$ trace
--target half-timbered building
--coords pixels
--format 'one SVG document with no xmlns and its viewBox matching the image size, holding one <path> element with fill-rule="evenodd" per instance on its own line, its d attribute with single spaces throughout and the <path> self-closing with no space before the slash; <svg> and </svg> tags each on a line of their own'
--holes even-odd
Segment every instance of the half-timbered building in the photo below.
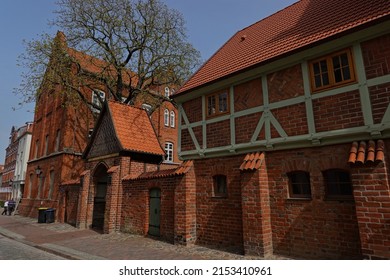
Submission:
<svg viewBox="0 0 390 280">
<path fill-rule="evenodd" d="M 181 159 L 193 161 L 194 177 L 193 181 L 196 227 L 187 231 L 195 235 L 195 243 L 264 256 L 279 254 L 301 258 L 322 259 L 390 258 L 390 154 L 390 98 L 390 6 L 387 0 L 368 1 L 358 0 L 336 1 L 302 0 L 236 33 L 189 79 L 174 97 L 179 106 L 179 155 Z"/>
</svg>

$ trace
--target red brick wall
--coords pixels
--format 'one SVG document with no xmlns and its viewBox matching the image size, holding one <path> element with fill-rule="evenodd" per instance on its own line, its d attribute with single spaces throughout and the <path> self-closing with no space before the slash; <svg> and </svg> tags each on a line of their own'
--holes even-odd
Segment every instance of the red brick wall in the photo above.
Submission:
<svg viewBox="0 0 390 280">
<path fill-rule="evenodd" d="M 196 148 L 194 143 L 192 139 L 188 129 L 184 129 L 181 133 L 181 149 L 182 151 L 195 150 Z M 200 126 L 192 128 L 193 131 L 197 141 L 200 147 L 202 147 L 203 139 L 203 135 L 202 128 L 203 127 Z"/>
<path fill-rule="evenodd" d="M 359 223 L 360 235 L 362 246 L 362 253 L 364 258 L 373 259 L 390 259 L 390 196 L 390 171 L 388 165 L 389 157 L 388 152 L 384 163 L 357 165 L 352 170 L 352 176 L 357 215 Z M 390 141 L 387 141 L 386 151 L 389 151 L 390 145 Z"/>
<path fill-rule="evenodd" d="M 237 144 L 250 142 L 252 136 L 259 121 L 261 117 L 262 113 L 255 113 L 257 114 L 252 114 L 236 118 L 235 120 L 236 142 Z"/>
<path fill-rule="evenodd" d="M 242 214 L 240 176 L 239 167 L 243 156 L 229 157 L 217 159 L 194 160 L 194 167 L 196 179 L 196 194 L 197 243 L 200 244 L 213 247 L 219 247 L 229 251 L 243 252 Z M 213 197 L 213 176 L 219 174 L 226 175 L 228 183 L 228 196 L 224 198 Z"/>
<path fill-rule="evenodd" d="M 210 148 L 224 146 L 230 145 L 231 138 L 230 133 L 230 123 L 229 119 L 224 121 L 207 124 L 207 147 Z"/>
<path fill-rule="evenodd" d="M 183 108 L 190 123 L 197 122 L 202 120 L 202 101 L 201 97 L 194 99 L 187 102 L 183 104 Z M 183 125 L 185 124 L 184 119 L 182 119 L 182 123 Z"/>
<path fill-rule="evenodd" d="M 161 191 L 160 218 L 160 238 L 173 243 L 174 241 L 174 226 L 175 220 L 174 197 L 174 192 L 175 188 L 178 184 L 178 178 L 170 177 L 172 178 L 162 178 L 138 180 L 127 181 L 123 181 L 123 196 L 121 222 L 121 230 L 125 232 L 147 235 L 149 226 L 149 201 L 150 190 L 154 188 L 159 188 Z"/>
<path fill-rule="evenodd" d="M 313 105 L 314 117 L 316 125 L 316 131 L 319 132 L 363 126 L 364 122 L 361 108 L 360 95 L 358 91 L 344 93 L 313 100 Z"/>
<path fill-rule="evenodd" d="M 263 105 L 263 97 L 261 80 L 262 79 L 258 78 L 242 84 L 238 85 L 234 87 L 234 108 L 235 112 Z"/>
<path fill-rule="evenodd" d="M 306 107 L 304 103 L 299 104 L 275 109 L 271 111 L 288 136 L 304 135 L 308 133 L 308 129 L 306 111 Z M 275 129 L 271 134 L 272 138 L 280 137 L 279 133 Z"/>
<path fill-rule="evenodd" d="M 369 89 L 370 94 L 372 111 L 373 115 L 374 123 L 381 123 L 386 110 L 389 106 L 390 102 L 390 83 L 380 85 L 371 87 Z"/>
<path fill-rule="evenodd" d="M 390 74 L 390 50 L 388 46 L 390 45 L 390 34 L 387 34 L 380 37 L 364 42 L 361 44 L 363 55 L 365 67 L 366 75 L 368 79 Z"/>
<path fill-rule="evenodd" d="M 275 72 L 267 76 L 268 87 L 269 97 L 269 102 L 271 103 L 292 98 L 295 97 L 304 95 L 302 73 L 300 65 L 296 65 L 291 67 Z"/>
<path fill-rule="evenodd" d="M 174 147 L 174 162 L 181 162 L 178 158 L 177 152 L 178 146 L 177 142 L 178 136 L 178 125 L 179 119 L 178 121 L 179 116 L 178 111 L 172 103 L 168 102 L 163 102 L 159 108 L 153 113 L 151 117 L 152 123 L 159 141 L 163 149 L 165 149 L 165 142 L 169 142 L 173 143 Z M 164 121 L 164 113 L 165 109 L 168 109 L 169 113 L 172 111 L 175 113 L 175 124 L 172 128 L 169 121 L 169 126 L 165 126 Z"/>
<path fill-rule="evenodd" d="M 353 259 L 361 257 L 358 224 L 355 209 L 355 204 L 352 200 L 343 202 L 326 200 L 324 182 L 322 171 L 333 168 L 350 169 L 347 163 L 350 145 L 339 145 L 326 147 L 301 149 L 292 151 L 270 152 L 266 154 L 266 158 L 271 201 L 273 243 L 274 253 L 292 256 L 299 258 L 320 259 Z M 285 173 L 298 170 L 310 172 L 312 199 L 308 200 L 300 199 L 289 199 L 288 192 L 288 177 Z"/>
</svg>

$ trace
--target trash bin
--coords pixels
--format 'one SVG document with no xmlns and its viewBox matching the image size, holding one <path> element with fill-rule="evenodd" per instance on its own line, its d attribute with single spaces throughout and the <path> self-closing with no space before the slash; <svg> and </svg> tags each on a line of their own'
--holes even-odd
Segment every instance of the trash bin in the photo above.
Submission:
<svg viewBox="0 0 390 280">
<path fill-rule="evenodd" d="M 53 223 L 55 220 L 55 210 L 54 208 L 50 208 L 45 211 L 46 215 L 45 214 L 46 219 L 46 223 Z"/>
<path fill-rule="evenodd" d="M 38 208 L 38 223 L 45 223 L 46 221 L 46 213 L 45 213 L 48 208 L 46 208 L 40 207 L 42 208 Z"/>
</svg>

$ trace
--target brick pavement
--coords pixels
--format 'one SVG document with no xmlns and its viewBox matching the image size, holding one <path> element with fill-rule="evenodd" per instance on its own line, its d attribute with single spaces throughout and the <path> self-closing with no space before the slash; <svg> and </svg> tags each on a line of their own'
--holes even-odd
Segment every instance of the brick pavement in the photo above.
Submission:
<svg viewBox="0 0 390 280">
<path fill-rule="evenodd" d="M 165 260 L 235 260 L 262 259 L 258 257 L 245 256 L 207 248 L 199 246 L 186 246 L 175 245 L 168 243 L 141 236 L 124 233 L 101 234 L 91 230 L 84 230 L 78 229 L 68 224 L 56 223 L 38 223 L 36 219 L 29 218 L 16 215 L 17 216 L 0 216 L 0 234 L 26 244 L 58 255 L 70 259 L 78 259 L 97 260 L 101 259 L 118 260 L 154 260 L 158 259 Z M 283 259 L 285 258 L 275 256 L 274 259 Z"/>
</svg>

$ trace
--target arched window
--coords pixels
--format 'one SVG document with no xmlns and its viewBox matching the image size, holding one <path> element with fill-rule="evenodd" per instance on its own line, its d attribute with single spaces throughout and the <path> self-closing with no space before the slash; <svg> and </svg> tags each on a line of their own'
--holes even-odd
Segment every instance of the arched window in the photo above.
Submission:
<svg viewBox="0 0 390 280">
<path fill-rule="evenodd" d="M 169 126 L 169 111 L 170 110 L 166 109 L 164 111 L 164 124 L 165 126 Z"/>
<path fill-rule="evenodd" d="M 45 144 L 44 155 L 46 156 L 48 154 L 49 140 L 49 135 L 46 135 L 45 138 Z"/>
<path fill-rule="evenodd" d="M 352 184 L 349 172 L 339 169 L 330 169 L 323 172 L 325 183 L 325 194 L 327 199 L 344 200 L 349 200 L 353 199 L 353 195 Z"/>
<path fill-rule="evenodd" d="M 55 143 L 55 152 L 58 152 L 59 151 L 60 143 L 60 138 L 61 132 L 60 134 L 60 129 L 57 130 L 57 131 Z"/>
<path fill-rule="evenodd" d="M 35 159 L 38 158 L 39 154 L 39 143 L 40 145 L 39 140 L 36 140 L 35 145 L 34 157 Z"/>
<path fill-rule="evenodd" d="M 174 128 L 175 126 L 175 113 L 176 112 L 172 111 L 170 113 L 170 126 Z"/>
<path fill-rule="evenodd" d="M 169 87 L 165 87 L 165 97 L 169 97 L 170 95 L 170 91 Z"/>
<path fill-rule="evenodd" d="M 213 196 L 216 197 L 227 197 L 227 176 L 225 175 L 214 175 L 213 178 Z"/>
<path fill-rule="evenodd" d="M 308 172 L 302 171 L 292 171 L 294 172 L 289 172 L 287 175 L 289 179 L 289 197 L 292 198 L 310 198 L 311 196 L 310 175 Z"/>
<path fill-rule="evenodd" d="M 49 174 L 49 188 L 48 199 L 51 199 L 53 194 L 54 188 L 54 178 L 55 180 L 54 174 L 54 170 L 51 170 Z"/>
</svg>

